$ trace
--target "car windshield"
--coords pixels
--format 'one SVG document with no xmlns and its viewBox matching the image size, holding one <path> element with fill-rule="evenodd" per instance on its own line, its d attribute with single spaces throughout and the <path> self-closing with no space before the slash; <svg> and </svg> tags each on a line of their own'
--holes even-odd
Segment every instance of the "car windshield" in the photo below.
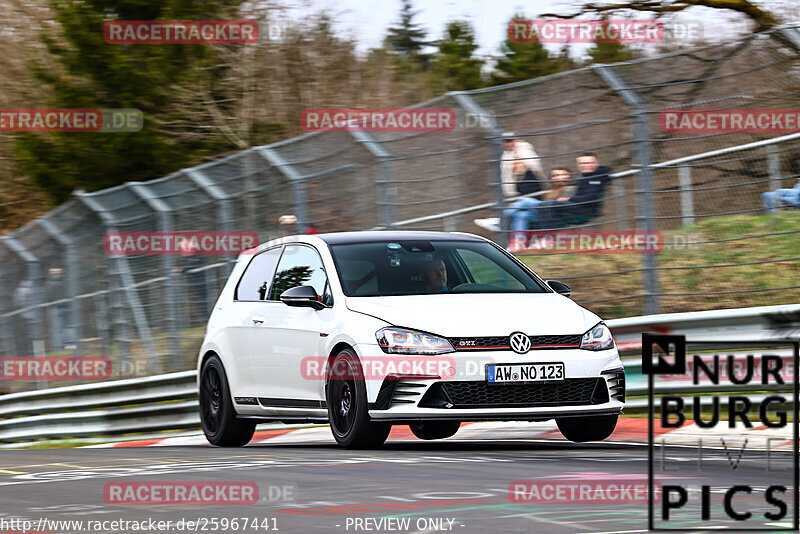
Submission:
<svg viewBox="0 0 800 534">
<path fill-rule="evenodd" d="M 433 294 L 478 293 L 542 293 L 547 292 L 543 284 L 503 252 L 488 242 L 447 240 L 436 241 L 401 240 L 330 245 L 331 250 L 344 292 L 347 296 L 387 296 Z"/>
</svg>

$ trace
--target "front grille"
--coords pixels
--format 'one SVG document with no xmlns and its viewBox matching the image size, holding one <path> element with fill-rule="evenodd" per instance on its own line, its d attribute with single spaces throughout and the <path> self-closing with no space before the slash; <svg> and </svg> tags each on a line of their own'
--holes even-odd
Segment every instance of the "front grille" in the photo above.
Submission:
<svg viewBox="0 0 800 534">
<path fill-rule="evenodd" d="M 482 381 L 457 381 L 437 382 L 431 387 L 419 403 L 419 407 L 441 407 L 449 403 L 452 408 L 520 407 L 559 406 L 601 404 L 609 401 L 605 380 L 601 378 L 571 378 L 562 382 L 492 385 Z"/>
<path fill-rule="evenodd" d="M 509 336 L 498 337 L 461 337 L 449 339 L 455 349 L 460 351 L 467 350 L 501 350 L 510 348 L 509 341 Z M 564 349 L 579 348 L 582 335 L 578 334 L 576 335 L 543 335 L 529 336 L 532 345 L 530 350 L 541 349 Z"/>
</svg>

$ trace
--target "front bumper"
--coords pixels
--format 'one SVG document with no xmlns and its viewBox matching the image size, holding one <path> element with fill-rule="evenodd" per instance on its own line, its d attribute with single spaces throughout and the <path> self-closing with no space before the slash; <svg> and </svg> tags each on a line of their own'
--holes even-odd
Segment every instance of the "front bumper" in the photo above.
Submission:
<svg viewBox="0 0 800 534">
<path fill-rule="evenodd" d="M 620 414 L 624 406 L 624 370 L 616 348 L 598 352 L 575 349 L 551 350 L 533 350 L 525 354 L 518 354 L 510 350 L 463 352 L 444 354 L 453 365 L 437 376 L 389 375 L 366 380 L 370 417 L 375 420 L 398 422 L 422 420 L 458 420 L 463 421 L 520 420 L 533 421 L 572 416 Z M 486 380 L 486 364 L 544 363 L 548 362 L 564 362 L 565 380 L 506 385 L 487 385 Z M 372 357 L 376 357 L 380 348 L 376 346 L 359 347 Z M 384 357 L 400 356 L 383 354 Z"/>
</svg>

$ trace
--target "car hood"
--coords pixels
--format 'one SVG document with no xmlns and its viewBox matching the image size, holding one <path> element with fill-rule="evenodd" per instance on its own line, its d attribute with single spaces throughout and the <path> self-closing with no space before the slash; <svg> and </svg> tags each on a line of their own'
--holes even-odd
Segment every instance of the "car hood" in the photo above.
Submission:
<svg viewBox="0 0 800 534">
<path fill-rule="evenodd" d="M 347 306 L 350 310 L 378 318 L 393 325 L 420 330 L 447 337 L 503 336 L 518 331 L 531 335 L 582 334 L 601 320 L 596 315 L 582 308 L 568 298 L 555 293 L 530 294 L 448 294 L 376 297 L 347 297 Z"/>
</svg>

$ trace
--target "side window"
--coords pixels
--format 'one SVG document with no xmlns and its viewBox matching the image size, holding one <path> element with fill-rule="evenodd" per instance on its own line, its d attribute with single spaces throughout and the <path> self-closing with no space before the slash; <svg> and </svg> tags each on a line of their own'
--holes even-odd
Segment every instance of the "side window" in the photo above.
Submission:
<svg viewBox="0 0 800 534">
<path fill-rule="evenodd" d="M 240 280 L 236 289 L 235 300 L 246 301 L 255 301 L 264 300 L 274 273 L 280 255 L 281 247 L 277 247 L 258 254 L 251 260 Z"/>
<path fill-rule="evenodd" d="M 327 276 L 323 267 L 321 258 L 316 250 L 309 246 L 297 245 L 287 245 L 279 262 L 272 284 L 269 300 L 279 300 L 280 295 L 286 290 L 296 286 L 309 285 L 313 287 L 318 295 L 330 297 L 330 292 L 327 288 Z"/>
<path fill-rule="evenodd" d="M 459 249 L 458 253 L 477 284 L 484 284 L 507 290 L 525 290 L 525 285 L 518 280 L 510 273 L 504 269 L 499 265 L 485 256 L 474 251 L 465 249 Z"/>
</svg>

